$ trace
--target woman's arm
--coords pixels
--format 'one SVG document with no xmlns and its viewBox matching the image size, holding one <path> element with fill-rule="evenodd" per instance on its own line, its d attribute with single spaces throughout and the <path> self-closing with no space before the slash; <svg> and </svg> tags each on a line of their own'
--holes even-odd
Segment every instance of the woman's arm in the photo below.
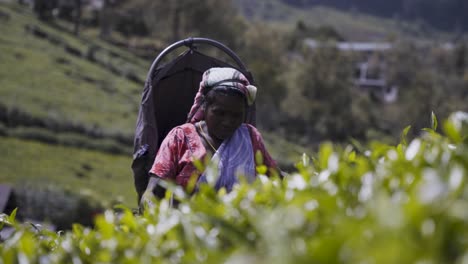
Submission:
<svg viewBox="0 0 468 264">
<path fill-rule="evenodd" d="M 152 205 L 154 200 L 157 198 L 162 199 L 165 195 L 165 189 L 161 186 L 160 182 L 167 179 L 168 180 L 175 179 L 176 173 L 177 162 L 178 142 L 180 142 L 181 130 L 176 127 L 170 131 L 166 137 L 162 142 L 149 173 L 149 178 L 148 183 L 139 201 L 140 211 L 149 205 Z"/>
</svg>

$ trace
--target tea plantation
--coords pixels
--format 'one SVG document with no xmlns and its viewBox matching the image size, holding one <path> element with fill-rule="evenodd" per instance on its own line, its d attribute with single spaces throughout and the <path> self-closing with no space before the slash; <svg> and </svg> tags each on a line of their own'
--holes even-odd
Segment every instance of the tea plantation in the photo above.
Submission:
<svg viewBox="0 0 468 264">
<path fill-rule="evenodd" d="M 15 213 L 1 216 L 1 225 L 15 228 L 15 232 L 0 243 L 1 263 L 259 263 L 468 263 L 468 187 L 466 178 L 468 169 L 468 113 L 456 112 L 442 124 L 441 133 L 437 132 L 437 120 L 433 117 L 433 128 L 424 130 L 420 136 L 407 142 L 405 129 L 400 145 L 392 146 L 376 142 L 362 149 L 350 146 L 342 147 L 323 142 L 317 154 L 309 158 L 305 154 L 295 170 L 283 179 L 260 176 L 253 185 L 242 183 L 230 193 L 215 193 L 209 185 L 204 185 L 196 195 L 189 197 L 179 188 L 172 186 L 166 197 L 140 215 L 122 207 L 107 210 L 96 217 L 94 227 L 86 227 L 76 224 L 71 231 L 52 232 L 40 227 L 15 221 Z M 177 208 L 170 207 L 170 193 L 181 202 Z"/>
</svg>

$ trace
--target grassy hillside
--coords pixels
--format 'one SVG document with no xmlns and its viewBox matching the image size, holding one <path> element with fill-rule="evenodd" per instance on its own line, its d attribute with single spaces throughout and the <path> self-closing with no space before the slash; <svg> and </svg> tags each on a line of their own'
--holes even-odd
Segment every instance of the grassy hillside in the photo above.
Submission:
<svg viewBox="0 0 468 264">
<path fill-rule="evenodd" d="M 40 22 L 28 8 L 0 2 L 0 149 L 2 156 L 0 163 L 0 183 L 10 183 L 20 185 L 26 182 L 42 182 L 76 190 L 84 188 L 95 192 L 98 197 L 106 201 L 120 200 L 130 206 L 136 206 L 131 168 L 133 134 L 145 76 L 152 62 L 141 59 L 125 50 L 109 44 L 95 37 L 95 32 L 84 32 L 77 38 L 66 29 L 72 27 L 61 22 L 51 25 Z M 273 155 L 284 164 L 290 164 L 300 156 L 302 149 L 277 138 L 273 135 L 264 135 Z"/>
<path fill-rule="evenodd" d="M 126 51 L 85 35 L 78 38 L 70 34 L 59 25 L 53 26 L 39 22 L 29 9 L 12 4 L 1 3 L 0 8 L 0 95 L 0 143 L 0 150 L 3 154 L 0 168 L 0 182 L 5 183 L 22 184 L 27 181 L 57 184 L 70 189 L 88 189 L 96 192 L 97 196 L 107 201 L 120 200 L 133 206 L 135 197 L 131 169 L 131 142 L 145 75 L 149 63 L 139 59 Z"/>
<path fill-rule="evenodd" d="M 78 38 L 37 21 L 27 9 L 19 9 L 2 5 L 0 10 L 6 18 L 0 25 L 1 34 L 0 39 L 0 104 L 10 109 L 17 109 L 34 117 L 50 119 L 60 123 L 69 123 L 86 127 L 103 129 L 107 132 L 131 133 L 135 120 L 142 83 L 129 80 L 124 74 L 137 74 L 140 79 L 144 78 L 145 70 L 142 62 L 138 61 L 132 56 L 121 51 L 114 51 L 106 44 L 92 39 Z M 115 70 L 122 73 L 115 75 Z M 122 54 L 119 58 L 115 54 Z M 92 56 L 92 50 L 96 50 Z"/>
</svg>

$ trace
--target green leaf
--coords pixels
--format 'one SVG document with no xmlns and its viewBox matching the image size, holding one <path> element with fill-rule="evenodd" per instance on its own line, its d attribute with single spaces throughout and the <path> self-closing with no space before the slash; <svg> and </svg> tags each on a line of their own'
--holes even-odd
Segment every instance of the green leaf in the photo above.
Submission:
<svg viewBox="0 0 468 264">
<path fill-rule="evenodd" d="M 11 224 L 15 223 L 15 222 L 17 211 L 18 208 L 15 208 L 10 215 L 8 220 Z"/>
<path fill-rule="evenodd" d="M 360 153 L 364 153 L 365 151 L 365 147 L 357 140 L 353 138 L 350 138 L 350 142 L 355 149 Z"/>
<path fill-rule="evenodd" d="M 302 156 L 302 164 L 304 167 L 308 167 L 310 164 L 310 157 L 305 153 L 303 153 Z"/>
<path fill-rule="evenodd" d="M 348 161 L 350 162 L 354 162 L 356 159 L 356 153 L 357 152 L 353 151 L 349 153 L 348 157 Z"/>
<path fill-rule="evenodd" d="M 320 169 L 324 169 L 328 167 L 328 160 L 331 155 L 332 155 L 333 151 L 333 146 L 330 142 L 326 142 L 320 146 L 319 153 L 319 158 L 318 162 L 319 162 Z"/>
<path fill-rule="evenodd" d="M 267 171 L 268 171 L 268 167 L 264 165 L 258 165 L 260 166 L 256 166 L 256 170 L 258 174 L 262 175 L 266 175 Z"/>
<path fill-rule="evenodd" d="M 447 137 L 453 141 L 453 142 L 458 143 L 462 141 L 462 137 L 457 129 L 456 125 L 452 122 L 448 120 L 443 124 L 443 130 Z"/>
<path fill-rule="evenodd" d="M 411 128 L 410 124 L 409 126 L 405 127 L 406 128 L 402 131 L 401 138 L 401 144 L 405 145 L 406 147 L 407 143 L 407 136 Z"/>
<path fill-rule="evenodd" d="M 113 206 L 114 210 L 120 210 L 125 211 L 129 210 L 131 211 L 126 205 L 122 204 L 117 204 Z"/>
<path fill-rule="evenodd" d="M 438 126 L 438 121 L 436 116 L 434 112 L 432 110 L 431 115 L 431 126 L 434 131 L 436 131 Z"/>
<path fill-rule="evenodd" d="M 261 165 L 263 165 L 264 162 L 262 153 L 260 153 L 262 152 L 258 150 L 255 154 L 255 158 L 256 164 Z"/>
</svg>

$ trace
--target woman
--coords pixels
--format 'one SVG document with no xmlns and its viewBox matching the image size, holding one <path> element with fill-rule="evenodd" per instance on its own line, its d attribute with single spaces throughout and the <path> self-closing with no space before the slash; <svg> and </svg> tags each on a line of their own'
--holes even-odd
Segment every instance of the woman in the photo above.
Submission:
<svg viewBox="0 0 468 264">
<path fill-rule="evenodd" d="M 245 123 L 248 107 L 252 105 L 256 96 L 256 87 L 250 84 L 246 77 L 236 69 L 230 68 L 211 68 L 205 72 L 193 105 L 189 114 L 188 123 L 176 127 L 170 131 L 160 146 L 153 165 L 150 171 L 150 180 L 141 200 L 142 206 L 154 199 L 154 194 L 162 196 L 156 189 L 159 180 L 171 180 L 185 188 L 192 177 L 197 177 L 197 185 L 206 181 L 205 173 L 197 170 L 194 164 L 195 160 L 204 160 L 207 155 L 213 157 L 212 161 L 217 162 L 218 170 L 218 177 L 214 186 L 217 190 L 223 187 L 230 191 L 240 175 L 246 176 L 249 181 L 255 180 L 257 165 L 264 165 L 270 168 L 270 173 L 277 170 L 277 165 L 266 150 L 261 136 L 256 128 Z M 263 164 L 255 164 L 255 155 L 259 151 L 263 157 Z"/>
</svg>

